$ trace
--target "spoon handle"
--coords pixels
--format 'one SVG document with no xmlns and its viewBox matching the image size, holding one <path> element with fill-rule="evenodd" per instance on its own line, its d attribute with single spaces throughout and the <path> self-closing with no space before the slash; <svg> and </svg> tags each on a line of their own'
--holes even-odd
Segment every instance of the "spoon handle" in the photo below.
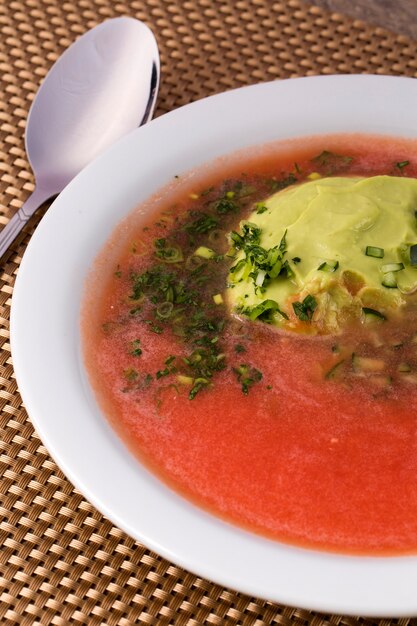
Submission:
<svg viewBox="0 0 417 626">
<path fill-rule="evenodd" d="M 32 194 L 28 197 L 26 201 L 13 217 L 9 221 L 0 233 L 0 258 L 2 257 L 17 236 L 21 231 L 30 218 L 41 205 L 53 195 L 49 190 L 41 188 L 35 188 Z"/>
</svg>

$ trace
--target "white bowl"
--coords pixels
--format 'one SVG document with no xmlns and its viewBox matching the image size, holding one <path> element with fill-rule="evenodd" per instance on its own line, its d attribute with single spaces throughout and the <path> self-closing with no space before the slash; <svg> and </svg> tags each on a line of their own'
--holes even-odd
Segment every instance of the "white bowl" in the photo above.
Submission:
<svg viewBox="0 0 417 626">
<path fill-rule="evenodd" d="M 321 611 L 376 616 L 405 616 L 417 614 L 417 555 L 400 557 L 368 557 L 344 556 L 282 545 L 236 528 L 195 507 L 160 482 L 129 453 L 102 416 L 89 387 L 81 356 L 79 321 L 83 282 L 94 258 L 120 219 L 174 176 L 234 150 L 279 139 L 337 132 L 361 132 L 407 137 L 417 137 L 417 80 L 382 76 L 343 76 L 339 75 L 286 80 L 247 87 L 202 100 L 161 117 L 123 139 L 82 172 L 55 201 L 33 236 L 21 265 L 13 297 L 11 324 L 12 355 L 19 387 L 33 424 L 55 461 L 86 498 L 119 527 L 157 553 L 199 575 L 226 586 L 265 599 Z"/>
</svg>

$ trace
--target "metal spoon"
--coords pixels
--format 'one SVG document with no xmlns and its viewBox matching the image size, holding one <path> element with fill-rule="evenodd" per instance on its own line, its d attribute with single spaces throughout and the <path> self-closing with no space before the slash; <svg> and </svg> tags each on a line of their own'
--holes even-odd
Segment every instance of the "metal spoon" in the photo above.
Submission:
<svg viewBox="0 0 417 626">
<path fill-rule="evenodd" d="M 44 202 L 57 194 L 94 158 L 117 139 L 150 119 L 154 109 L 159 83 L 160 65 L 157 45 L 151 30 L 140 21 L 126 16 L 105 21 L 86 33 L 70 46 L 53 66 L 42 84 L 29 112 L 25 141 L 28 158 L 35 176 L 36 185 L 33 192 L 0 233 L 0 258 L 29 219 Z"/>
</svg>

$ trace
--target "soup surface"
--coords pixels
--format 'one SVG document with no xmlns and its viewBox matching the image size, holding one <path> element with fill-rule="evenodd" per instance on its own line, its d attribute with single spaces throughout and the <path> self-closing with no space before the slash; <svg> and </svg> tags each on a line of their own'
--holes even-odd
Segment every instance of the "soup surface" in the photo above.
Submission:
<svg viewBox="0 0 417 626">
<path fill-rule="evenodd" d="M 400 241 L 404 263 L 381 257 L 384 248 L 373 245 L 363 255 L 382 263 L 381 286 L 371 306 L 357 300 L 358 286 L 354 281 L 342 285 L 357 303 L 334 325 L 318 324 L 319 295 L 305 292 L 285 303 L 264 298 L 262 311 L 234 306 L 227 294 L 231 269 L 242 252 L 237 243 L 253 210 L 262 214 L 271 195 L 321 178 L 391 176 L 397 178 L 417 178 L 417 144 L 411 141 L 361 136 L 326 136 L 289 142 L 226 158 L 202 171 L 179 177 L 121 224 L 99 256 L 86 285 L 82 321 L 83 346 L 86 366 L 95 394 L 108 419 L 133 453 L 171 487 L 200 506 L 237 525 L 280 541 L 332 551 L 372 554 L 417 552 L 417 302 L 412 285 L 400 291 L 399 272 L 413 276 L 417 238 L 417 206 L 410 208 L 416 221 L 415 240 Z M 282 247 L 281 269 L 266 275 L 268 281 L 291 279 L 291 267 L 302 263 L 302 251 L 290 258 Z M 338 261 L 322 257 L 319 269 L 331 274 L 333 282 L 344 273 Z M 265 273 L 251 275 L 256 289 L 265 289 Z M 274 324 L 286 316 L 290 324 Z"/>
</svg>

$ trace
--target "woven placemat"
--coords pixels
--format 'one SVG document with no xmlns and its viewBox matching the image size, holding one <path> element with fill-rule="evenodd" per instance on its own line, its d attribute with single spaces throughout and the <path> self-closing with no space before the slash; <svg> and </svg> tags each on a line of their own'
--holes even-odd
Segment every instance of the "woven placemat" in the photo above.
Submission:
<svg viewBox="0 0 417 626">
<path fill-rule="evenodd" d="M 196 625 L 260 625 L 384 624 L 388 621 L 325 615 L 269 603 L 228 590 L 191 574 L 159 557 L 124 534 L 84 500 L 55 465 L 32 427 L 19 396 L 11 362 L 9 339 L 9 313 L 14 281 L 24 249 L 40 216 L 36 217 L 3 259 L 0 280 L 0 400 L 1 404 L 0 429 L 0 533 L 0 623 L 26 625 L 103 624 Z M 125 3 L 108 0 L 81 0 L 77 2 L 54 0 L 0 0 L 0 200 L 0 226 L 4 225 L 33 189 L 33 178 L 25 155 L 23 138 L 27 112 L 37 88 L 58 55 L 82 33 L 107 18 L 128 14 L 143 20 L 154 30 L 161 51 L 162 77 L 157 116 L 201 97 L 235 87 L 271 79 L 326 73 L 376 73 L 417 76 L 417 42 L 305 5 L 295 0 L 273 2 L 269 0 L 134 0 Z M 402 619 L 395 622 L 406 625 L 412 620 Z"/>
</svg>

